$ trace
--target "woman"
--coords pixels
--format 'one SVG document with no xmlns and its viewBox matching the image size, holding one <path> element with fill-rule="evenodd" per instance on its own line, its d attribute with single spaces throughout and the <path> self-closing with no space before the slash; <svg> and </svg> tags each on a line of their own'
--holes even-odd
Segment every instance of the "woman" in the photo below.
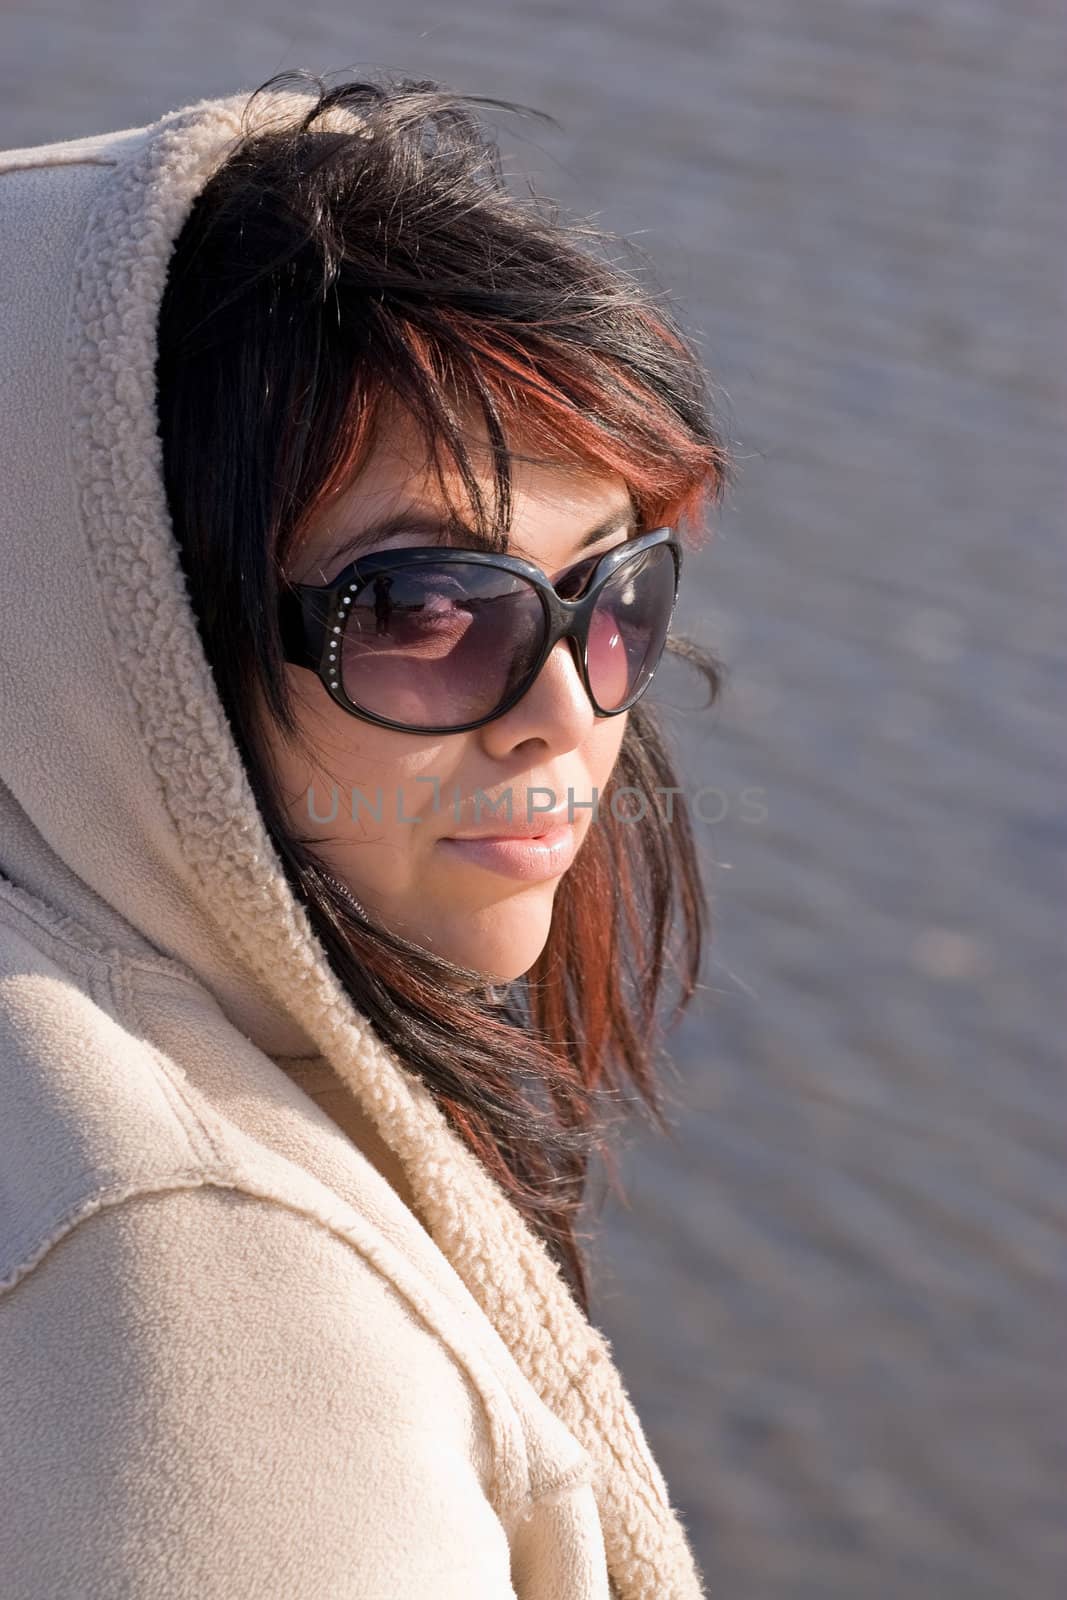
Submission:
<svg viewBox="0 0 1067 1600">
<path fill-rule="evenodd" d="M 509 194 L 472 104 L 425 84 L 341 83 L 282 74 L 255 93 L 198 102 L 145 127 L 0 154 L 2 282 L 10 286 L 3 415 L 5 589 L 0 654 L 0 1288 L 0 1568 L 9 1600 L 65 1595 L 448 1597 L 691 1597 L 703 1593 L 685 1535 L 590 1308 L 576 1225 L 590 1163 L 633 1091 L 656 1114 L 655 1017 L 673 963 L 684 1004 L 696 982 L 704 905 L 679 786 L 643 696 L 666 641 L 683 556 L 730 464 L 690 348 L 662 303 L 607 260 L 590 231 Z M 718 664 L 674 640 L 705 671 L 714 697 Z"/>
</svg>

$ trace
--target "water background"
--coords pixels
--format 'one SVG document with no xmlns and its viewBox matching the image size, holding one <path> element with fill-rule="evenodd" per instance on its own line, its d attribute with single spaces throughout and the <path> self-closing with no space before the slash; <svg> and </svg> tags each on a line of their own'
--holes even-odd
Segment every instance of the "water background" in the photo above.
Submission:
<svg viewBox="0 0 1067 1600">
<path fill-rule="evenodd" d="M 688 787 L 706 786 L 701 824 L 717 929 L 700 1002 L 674 1040 L 676 1137 L 635 1141 L 624 1162 L 632 1208 L 606 1210 L 595 1306 L 707 1574 L 711 1596 L 734 1600 L 1052 1600 L 1067 1589 L 1064 1168 L 1064 502 L 1067 14 L 1060 0 L 631 0 L 285 5 L 9 3 L 0 23 L 0 145 L 11 146 L 136 125 L 202 95 L 251 88 L 282 67 L 390 69 L 544 107 L 564 125 L 504 141 L 544 190 L 635 235 L 689 321 L 728 403 L 743 470 L 711 545 L 688 564 L 682 620 L 730 661 L 730 685 L 718 711 L 673 718 Z"/>
</svg>

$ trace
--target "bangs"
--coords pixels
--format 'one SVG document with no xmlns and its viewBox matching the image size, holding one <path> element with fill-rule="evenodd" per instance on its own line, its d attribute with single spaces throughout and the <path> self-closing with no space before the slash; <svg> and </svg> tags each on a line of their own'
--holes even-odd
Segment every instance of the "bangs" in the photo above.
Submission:
<svg viewBox="0 0 1067 1600">
<path fill-rule="evenodd" d="M 554 469 L 622 477 L 633 504 L 638 531 L 670 525 L 699 546 L 709 508 L 723 496 L 731 462 L 719 440 L 695 437 L 665 400 L 599 351 L 545 335 L 520 341 L 512 330 L 439 308 L 432 333 L 399 316 L 380 331 L 378 352 L 365 345 L 362 365 L 355 376 L 339 428 L 332 467 L 320 488 L 320 498 L 330 498 L 353 486 L 395 416 L 404 413 L 414 422 L 435 472 L 443 500 L 461 522 L 471 516 L 485 542 L 505 549 L 512 518 L 512 466 L 517 462 Z M 670 330 L 646 313 L 647 338 L 670 343 Z M 460 506 L 449 487 L 449 477 L 459 476 L 468 505 Z M 486 495 L 484 466 L 487 447 L 493 488 Z"/>
</svg>

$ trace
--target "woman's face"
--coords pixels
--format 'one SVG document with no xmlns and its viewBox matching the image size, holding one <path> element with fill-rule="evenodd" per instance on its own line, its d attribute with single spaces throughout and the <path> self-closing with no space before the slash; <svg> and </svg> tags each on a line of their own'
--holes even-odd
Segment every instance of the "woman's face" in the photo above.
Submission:
<svg viewBox="0 0 1067 1600">
<path fill-rule="evenodd" d="M 436 735 L 398 732 L 350 715 L 333 702 L 314 673 L 288 665 L 301 743 L 290 743 L 273 724 L 264 734 L 291 824 L 376 921 L 423 948 L 496 981 L 510 981 L 529 969 L 547 941 L 555 892 L 592 823 L 589 802 L 603 796 L 625 732 L 628 716 L 596 717 L 566 641 L 559 642 L 526 695 L 505 714 L 470 732 Z M 386 429 L 355 484 L 320 509 L 288 576 L 298 583 L 325 584 L 355 557 L 349 543 L 382 518 L 409 512 L 414 528 L 360 547 L 359 553 L 444 542 L 425 525 L 450 513 L 419 433 L 401 417 Z M 633 527 L 631 502 L 623 479 L 516 462 L 513 467 L 514 508 L 507 552 L 530 560 L 554 580 L 569 565 L 617 546 Z M 513 824 L 561 812 L 544 830 L 563 828 L 562 844 L 472 842 L 456 836 L 504 831 L 509 796 Z M 487 500 L 491 503 L 492 477 L 483 437 L 475 462 Z M 453 505 L 469 509 L 458 475 L 446 481 Z M 615 528 L 586 546 L 588 532 L 610 520 Z"/>
</svg>

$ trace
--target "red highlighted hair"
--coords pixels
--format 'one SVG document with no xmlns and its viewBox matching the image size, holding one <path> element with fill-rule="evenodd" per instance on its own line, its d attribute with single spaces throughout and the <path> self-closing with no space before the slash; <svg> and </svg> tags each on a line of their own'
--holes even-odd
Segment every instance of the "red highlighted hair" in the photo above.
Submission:
<svg viewBox="0 0 1067 1600">
<path fill-rule="evenodd" d="M 451 469 L 483 536 L 507 548 L 515 455 L 624 477 L 642 529 L 671 524 L 694 546 L 731 475 L 731 453 L 710 405 L 710 383 L 665 297 L 609 258 L 627 246 L 537 199 L 513 195 L 476 107 L 526 108 L 452 94 L 430 83 L 347 81 L 330 88 L 314 78 L 305 116 L 249 121 L 245 137 L 200 194 L 176 244 L 159 322 L 159 411 L 168 499 L 203 643 L 265 821 L 291 882 L 351 999 L 410 1070 L 424 1081 L 448 1118 L 543 1239 L 587 1312 L 590 1296 L 577 1225 L 594 1153 L 616 1183 L 611 1134 L 622 1105 L 644 1107 L 665 1128 L 656 1068 L 662 1003 L 672 982 L 676 1017 L 695 991 L 708 918 L 695 844 L 684 805 L 629 825 L 613 818 L 613 790 L 679 788 L 670 754 L 647 697 L 634 707 L 599 817 L 557 891 L 549 940 L 535 967 L 503 995 L 356 914 L 286 818 L 255 735 L 256 685 L 282 728 L 296 732 L 277 630 L 278 591 L 317 505 L 356 478 L 392 405 L 413 416 L 442 477 Z M 710 704 L 721 689 L 722 664 L 691 641 L 673 638 L 668 647 L 704 674 Z M 486 496 L 472 449 L 471 416 L 492 450 L 492 493 Z M 326 123 L 334 105 L 359 116 L 355 132 Z M 285 73 L 262 85 L 256 96 L 307 75 Z"/>
</svg>

